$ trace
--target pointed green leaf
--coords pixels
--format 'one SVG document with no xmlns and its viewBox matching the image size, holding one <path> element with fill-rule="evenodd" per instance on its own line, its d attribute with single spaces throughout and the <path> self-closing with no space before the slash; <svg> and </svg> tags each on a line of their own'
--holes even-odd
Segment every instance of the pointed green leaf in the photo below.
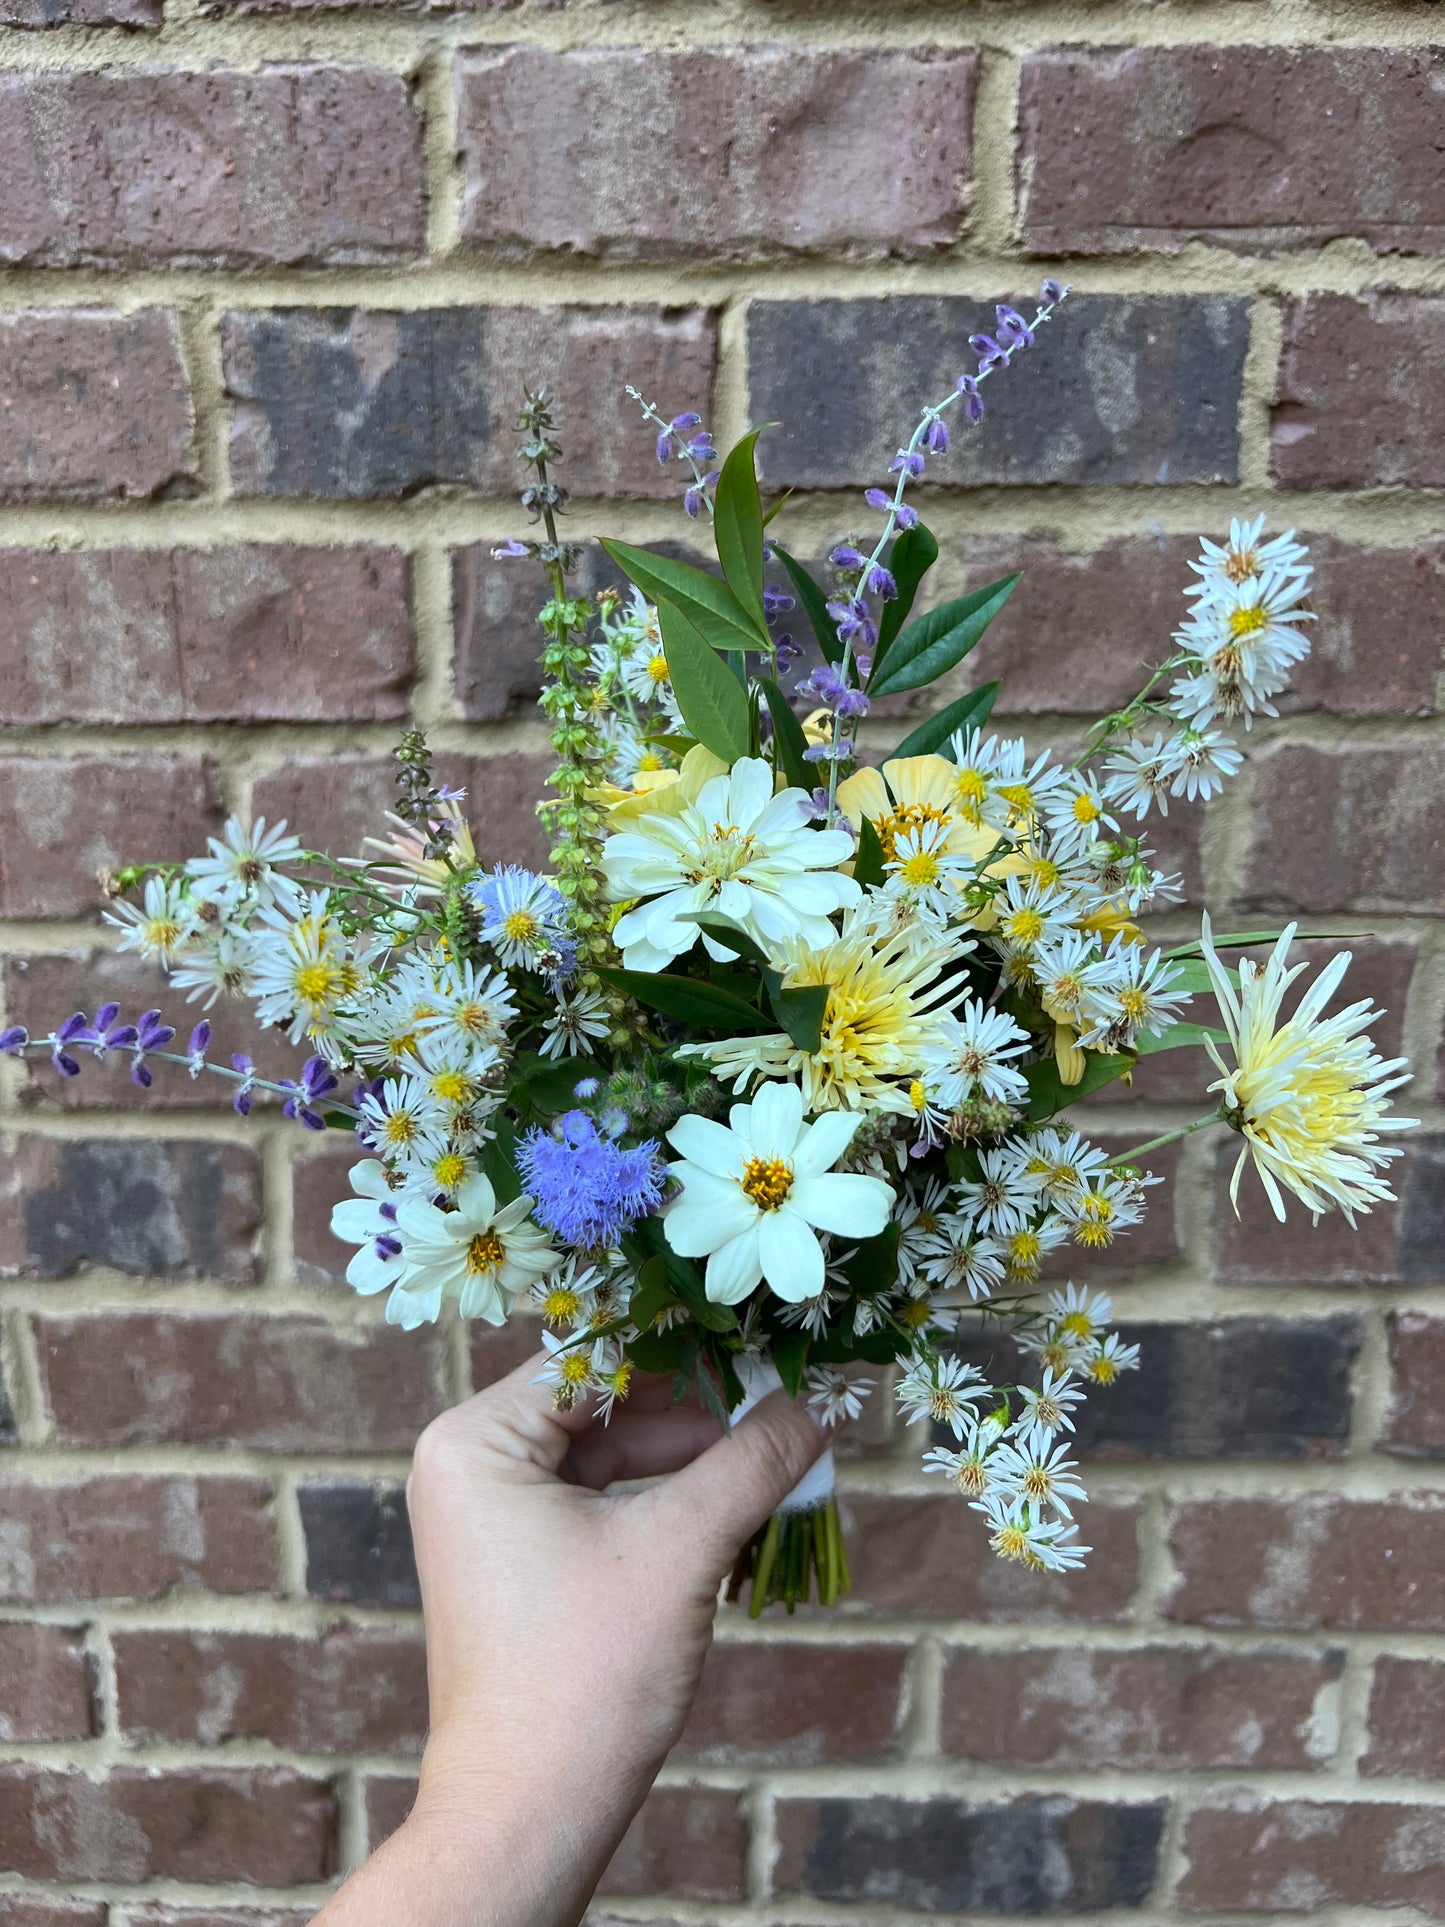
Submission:
<svg viewBox="0 0 1445 1927">
<path fill-rule="evenodd" d="M 854 878 L 864 889 L 881 885 L 885 878 L 885 861 L 882 845 L 872 821 L 864 816 L 859 827 L 858 847 L 854 870 Z"/>
<path fill-rule="evenodd" d="M 821 1044 L 821 1030 L 831 988 L 824 984 L 780 989 L 771 992 L 770 1000 L 780 1023 L 796 1047 L 810 1054 L 817 1052 Z"/>
<path fill-rule="evenodd" d="M 675 607 L 665 602 L 657 604 L 664 648 L 675 699 L 687 725 L 695 739 L 730 764 L 747 756 L 750 744 L 750 715 L 746 691 L 721 655 L 709 647 L 694 625 Z"/>
<path fill-rule="evenodd" d="M 765 529 L 771 524 L 795 490 L 789 487 L 767 511 L 763 518 L 763 525 Z"/>
<path fill-rule="evenodd" d="M 516 1148 L 516 1134 L 514 1125 L 504 1116 L 496 1114 L 493 1121 L 494 1136 L 481 1148 L 480 1163 L 483 1171 L 492 1184 L 499 1205 L 508 1204 L 521 1195 L 522 1186 L 515 1160 Z"/>
<path fill-rule="evenodd" d="M 719 650 L 764 648 L 769 645 L 766 627 L 754 621 L 729 584 L 692 565 L 604 537 L 601 545 L 617 565 L 647 598 L 660 606 L 671 603 L 683 613 L 709 645 Z"/>
<path fill-rule="evenodd" d="M 772 717 L 775 749 L 775 769 L 785 777 L 789 786 L 811 792 L 815 782 L 815 769 L 804 760 L 808 743 L 800 723 L 777 684 L 769 679 L 763 679 L 759 685 Z"/>
<path fill-rule="evenodd" d="M 1159 1036 L 1146 1032 L 1138 1038 L 1137 1049 L 1140 1056 L 1156 1054 L 1173 1049 L 1203 1046 L 1207 1039 L 1219 1046 L 1228 1046 L 1229 1038 L 1225 1031 L 1216 1027 L 1198 1025 L 1180 1022 L 1170 1026 Z"/>
<path fill-rule="evenodd" d="M 1244 932 L 1215 936 L 1212 940 L 1215 950 L 1253 947 L 1259 945 L 1277 943 L 1282 931 L 1276 928 L 1271 930 Z M 1293 942 L 1324 941 L 1358 941 L 1371 932 L 1319 932 L 1297 931 Z M 1202 957 L 1201 941 L 1197 938 L 1165 953 L 1167 960 Z"/>
<path fill-rule="evenodd" d="M 792 1397 L 797 1398 L 802 1389 L 811 1337 L 805 1330 L 789 1330 L 775 1336 L 770 1343 L 770 1353 L 784 1388 Z"/>
<path fill-rule="evenodd" d="M 907 736 L 890 754 L 890 759 L 918 756 L 934 753 L 947 755 L 946 744 L 956 731 L 980 727 L 987 720 L 1002 685 L 995 681 L 981 686 L 926 720 Z"/>
<path fill-rule="evenodd" d="M 927 685 L 955 666 L 977 643 L 994 617 L 998 614 L 1022 576 L 1017 572 L 942 605 L 904 630 L 893 645 L 883 674 L 874 673 L 869 686 L 869 695 L 876 698 Z"/>
<path fill-rule="evenodd" d="M 742 957 L 768 968 L 768 957 L 748 934 L 725 917 L 709 912 L 678 913 L 678 921 L 693 922 L 713 936 L 715 940 L 733 950 Z"/>
<path fill-rule="evenodd" d="M 715 491 L 713 526 L 717 553 L 729 586 L 758 627 L 766 628 L 763 609 L 763 517 L 754 463 L 755 446 L 760 430 L 753 430 L 730 451 L 721 469 Z"/>
<path fill-rule="evenodd" d="M 825 595 L 807 571 L 780 545 L 773 541 L 773 551 L 787 572 L 811 626 L 821 652 L 828 663 L 836 665 L 842 658 L 843 646 L 838 636 L 836 626 L 827 612 Z"/>
<path fill-rule="evenodd" d="M 1131 1071 L 1135 1062 L 1135 1054 L 1127 1052 L 1114 1055 L 1086 1051 L 1086 1067 L 1081 1082 L 1071 1086 L 1064 1085 L 1053 1057 L 1027 1067 L 1024 1072 L 1029 1087 L 1028 1122 L 1041 1122 L 1070 1106 L 1085 1099 L 1095 1091 Z"/>
<path fill-rule="evenodd" d="M 887 565 L 895 580 L 899 592 L 898 597 L 884 604 L 879 624 L 879 640 L 874 656 L 872 677 L 878 677 L 885 657 L 902 628 L 910 612 L 923 576 L 937 559 L 939 551 L 936 539 L 924 525 L 920 523 L 901 532 L 895 540 L 890 551 Z"/>
<path fill-rule="evenodd" d="M 765 1023 L 759 1011 L 745 1001 L 715 986 L 673 973 L 653 973 L 610 967 L 597 969 L 598 976 L 633 997 L 637 1003 L 719 1035 L 734 1035 L 762 1029 Z"/>
</svg>

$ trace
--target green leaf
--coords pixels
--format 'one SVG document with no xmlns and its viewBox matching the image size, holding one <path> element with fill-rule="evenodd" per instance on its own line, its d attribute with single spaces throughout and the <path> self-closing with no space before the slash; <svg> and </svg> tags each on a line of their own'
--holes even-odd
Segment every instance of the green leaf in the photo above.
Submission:
<svg viewBox="0 0 1445 1927">
<path fill-rule="evenodd" d="M 1207 966 L 1202 959 L 1185 959 L 1174 963 L 1172 968 L 1170 988 L 1187 991 L 1196 995 L 1213 995 L 1213 985 Z M 1238 970 L 1221 963 L 1220 968 L 1227 979 L 1238 988 Z"/>
<path fill-rule="evenodd" d="M 803 1385 L 811 1336 L 804 1330 L 790 1330 L 773 1337 L 770 1348 L 772 1359 L 784 1387 L 792 1397 L 797 1398 Z"/>
<path fill-rule="evenodd" d="M 778 685 L 770 679 L 762 679 L 759 685 L 771 714 L 777 758 L 781 763 L 781 771 L 790 787 L 800 788 L 810 793 L 814 786 L 814 769 L 803 758 L 808 745 L 802 727 Z"/>
<path fill-rule="evenodd" d="M 887 564 L 899 590 L 898 596 L 884 605 L 879 624 L 879 638 L 873 661 L 872 678 L 877 679 L 886 655 L 902 628 L 910 612 L 923 577 L 939 555 L 937 540 L 925 526 L 920 523 L 901 532 L 892 545 Z"/>
<path fill-rule="evenodd" d="M 945 746 L 955 731 L 982 726 L 989 716 L 1002 684 L 995 681 L 983 685 L 952 703 L 919 725 L 889 754 L 890 759 L 937 753 L 947 755 Z"/>
<path fill-rule="evenodd" d="M 499 1205 L 507 1205 L 522 1194 L 522 1185 L 515 1161 L 516 1149 L 516 1131 L 510 1120 L 503 1115 L 497 1115 L 493 1121 L 494 1136 L 483 1146 L 480 1156 L 481 1169 L 492 1184 Z"/>
<path fill-rule="evenodd" d="M 637 1285 L 630 1302 L 628 1316 L 640 1331 L 648 1331 L 659 1315 L 676 1303 L 676 1297 L 668 1277 L 666 1260 L 662 1253 L 655 1253 L 637 1271 Z"/>
<path fill-rule="evenodd" d="M 682 611 L 708 644 L 718 650 L 767 648 L 767 627 L 755 622 L 730 585 L 698 567 L 603 537 L 601 546 L 647 598 L 660 606 L 670 604 Z"/>
<path fill-rule="evenodd" d="M 882 845 L 872 821 L 864 816 L 859 827 L 858 847 L 854 870 L 854 878 L 864 889 L 880 886 L 885 878 L 885 861 Z"/>
<path fill-rule="evenodd" d="M 677 921 L 695 923 L 740 956 L 766 967 L 770 964 L 767 955 L 746 932 L 726 918 L 712 912 L 679 912 Z"/>
<path fill-rule="evenodd" d="M 758 1010 L 743 1000 L 712 985 L 671 973 L 652 973 L 616 968 L 597 968 L 598 977 L 631 995 L 639 1004 L 718 1035 L 735 1035 L 763 1029 L 763 1020 Z"/>
<path fill-rule="evenodd" d="M 1086 1050 L 1086 1069 L 1078 1085 L 1064 1086 L 1053 1057 L 1027 1067 L 1024 1072 L 1029 1087 L 1028 1122 L 1041 1122 L 1129 1072 L 1136 1061 L 1133 1052 L 1110 1055 Z"/>
<path fill-rule="evenodd" d="M 1212 941 L 1216 951 L 1229 948 L 1243 948 L 1276 943 L 1283 932 L 1277 928 L 1273 930 L 1242 932 L 1214 937 Z M 1324 941 L 1356 941 L 1368 933 L 1356 932 L 1296 932 L 1293 942 Z M 1165 953 L 1167 960 L 1202 958 L 1201 941 L 1196 939 Z"/>
<path fill-rule="evenodd" d="M 323 1123 L 329 1129 L 339 1129 L 354 1130 L 357 1122 L 357 1118 L 347 1112 L 339 1110 L 332 1110 L 323 1114 Z"/>
<path fill-rule="evenodd" d="M 760 430 L 753 430 L 730 451 L 720 471 L 715 491 L 713 526 L 717 553 L 729 586 L 758 627 L 766 631 L 763 604 L 763 519 L 753 455 Z"/>
<path fill-rule="evenodd" d="M 884 674 L 880 677 L 876 670 L 869 683 L 869 696 L 880 697 L 924 686 L 951 669 L 972 650 L 1022 577 L 1017 572 L 944 604 L 904 629 L 892 647 Z"/>
<path fill-rule="evenodd" d="M 727 664 L 677 608 L 664 602 L 657 605 L 664 649 L 675 698 L 690 731 L 700 743 L 731 764 L 746 756 L 750 745 L 750 719 L 747 693 Z"/>
<path fill-rule="evenodd" d="M 821 1044 L 821 1027 L 826 1011 L 831 986 L 824 984 L 781 989 L 769 993 L 774 1011 L 787 1034 L 797 1048 L 810 1054 L 817 1052 Z"/>
<path fill-rule="evenodd" d="M 842 660 L 843 646 L 838 636 L 836 626 L 827 612 L 825 595 L 807 571 L 780 545 L 773 541 L 773 551 L 789 575 L 825 660 L 835 665 Z"/>
<path fill-rule="evenodd" d="M 768 510 L 763 517 L 763 525 L 765 529 L 770 525 L 795 490 L 789 487 Z"/>
<path fill-rule="evenodd" d="M 678 1372 L 689 1372 L 697 1351 L 697 1335 L 683 1326 L 666 1332 L 644 1331 L 626 1345 L 627 1355 L 637 1368 L 646 1373 L 660 1375 Z"/>
<path fill-rule="evenodd" d="M 1139 1056 L 1151 1055 L 1173 1049 L 1203 1046 L 1206 1040 L 1211 1040 L 1217 1045 L 1228 1045 L 1229 1039 L 1225 1031 L 1216 1027 L 1178 1023 L 1168 1027 L 1162 1034 L 1157 1036 L 1146 1032 L 1138 1038 L 1137 1049 Z"/>
</svg>

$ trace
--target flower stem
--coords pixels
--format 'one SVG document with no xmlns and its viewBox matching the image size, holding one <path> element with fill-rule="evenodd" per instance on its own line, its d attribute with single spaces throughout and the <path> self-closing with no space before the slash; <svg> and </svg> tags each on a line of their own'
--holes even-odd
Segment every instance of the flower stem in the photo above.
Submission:
<svg viewBox="0 0 1445 1927">
<path fill-rule="evenodd" d="M 1217 1110 L 1187 1125 L 1161 1135 L 1118 1154 L 1107 1161 L 1110 1167 L 1131 1163 L 1141 1156 L 1180 1140 L 1200 1130 L 1225 1121 Z"/>
</svg>

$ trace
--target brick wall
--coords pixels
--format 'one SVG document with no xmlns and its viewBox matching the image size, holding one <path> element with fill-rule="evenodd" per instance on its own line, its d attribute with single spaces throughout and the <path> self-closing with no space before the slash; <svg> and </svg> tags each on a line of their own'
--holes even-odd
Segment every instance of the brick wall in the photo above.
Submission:
<svg viewBox="0 0 1445 1927">
<path fill-rule="evenodd" d="M 988 303 L 1064 272 L 1081 291 L 929 488 L 950 592 L 1024 560 L 1027 581 L 977 656 L 1015 722 L 1050 736 L 1129 690 L 1174 623 L 1192 534 L 1264 507 L 1317 543 L 1319 641 L 1280 722 L 1255 732 L 1251 770 L 1203 821 L 1176 809 L 1164 840 L 1191 893 L 1236 926 L 1296 913 L 1355 942 L 1359 976 L 1418 1065 L 1421 1115 L 1394 1209 L 1346 1231 L 1227 1211 L 1210 1142 L 1191 1139 L 1146 1227 L 1100 1275 L 1148 1346 L 1147 1371 L 1090 1417 L 1092 1568 L 1062 1583 L 989 1564 L 965 1510 L 921 1485 L 914 1452 L 874 1416 L 845 1466 L 859 1593 L 840 1614 L 724 1628 L 692 1728 L 604 1884 L 609 1919 L 844 1922 L 935 1913 L 1196 1922 L 1445 1920 L 1445 1218 L 1436 1043 L 1445 984 L 1438 671 L 1445 610 L 1444 89 L 1430 6 L 1310 0 L 584 0 L 423 8 L 244 0 L 0 0 L 0 712 L 0 908 L 7 1018 L 46 1023 L 100 992 L 150 1000 L 148 980 L 100 951 L 92 877 L 103 863 L 180 855 L 244 805 L 346 843 L 385 801 L 387 749 L 404 718 L 425 722 L 501 855 L 535 854 L 532 584 L 484 558 L 516 524 L 510 418 L 524 377 L 558 387 L 579 533 L 686 534 L 619 384 L 706 409 L 720 436 L 775 418 L 763 459 L 816 550 L 843 529 L 920 401 L 947 382 Z M 58 1102 L 8 1067 L 0 1128 L 0 1927 L 264 1927 L 303 1922 L 331 1879 L 405 1812 L 424 1716 L 420 1622 L 399 1485 L 417 1428 L 523 1351 L 527 1335 L 392 1334 L 340 1287 L 324 1215 L 348 1156 L 163 1078 L 139 1106 L 119 1070 L 91 1071 Z M 1097 1114 L 1120 1145 L 1186 1118 L 1198 1082 L 1177 1056 Z"/>
</svg>

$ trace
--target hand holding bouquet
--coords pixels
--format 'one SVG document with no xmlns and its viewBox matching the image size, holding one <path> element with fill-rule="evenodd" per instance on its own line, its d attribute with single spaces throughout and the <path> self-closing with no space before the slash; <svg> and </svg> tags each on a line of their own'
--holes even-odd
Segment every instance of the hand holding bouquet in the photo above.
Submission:
<svg viewBox="0 0 1445 1927">
<path fill-rule="evenodd" d="M 957 1485 L 1001 1556 L 1056 1571 L 1081 1563 L 1073 1416 L 1084 1397 L 1140 1365 L 1099 1293 L 1040 1282 L 1053 1254 L 1106 1250 L 1144 1214 L 1155 1142 L 1109 1157 L 1061 1114 L 1153 1051 L 1203 1044 L 1217 1069 L 1214 1107 L 1185 1130 L 1218 1123 L 1236 1131 L 1273 1204 L 1354 1215 L 1389 1197 L 1386 1099 L 1405 1072 L 1372 1052 L 1367 1003 L 1324 1015 L 1349 958 L 1337 957 L 1288 1017 L 1290 928 L 1263 966 L 1220 958 L 1272 932 L 1150 947 L 1141 920 L 1179 895 L 1143 841 L 1150 813 L 1209 797 L 1241 764 L 1230 732 L 1267 713 L 1307 648 L 1309 567 L 1303 546 L 1254 522 L 1203 548 L 1172 649 L 1135 699 L 1060 758 L 988 731 L 997 682 L 959 695 L 875 764 L 859 736 L 876 700 L 928 687 L 960 664 L 1019 585 L 1014 575 L 914 615 L 938 546 L 907 496 L 948 443 L 951 417 L 980 418 L 983 384 L 1025 351 L 1064 296 L 1050 283 L 1031 321 L 1005 306 L 953 393 L 923 411 L 885 486 L 867 490 L 872 532 L 836 545 L 823 584 L 785 547 L 755 479 L 755 430 L 721 462 L 699 417 L 644 405 L 662 459 L 686 469 L 684 507 L 712 527 L 720 574 L 616 541 L 604 544 L 631 592 L 576 595 L 547 396 L 530 395 L 521 421 L 537 540 L 505 544 L 502 566 L 536 566 L 546 583 L 543 705 L 559 760 L 542 814 L 553 846 L 550 876 L 490 863 L 415 732 L 400 745 L 400 801 L 387 839 L 353 860 L 308 851 L 285 827 L 232 821 L 205 858 L 123 880 L 137 891 L 110 919 L 204 1009 L 241 996 L 307 1054 L 296 1079 L 270 1085 L 243 1056 L 215 1063 L 207 1017 L 181 1052 L 160 1012 L 77 1014 L 43 1039 L 6 1031 L 0 1049 L 48 1052 L 60 1075 L 76 1075 L 82 1054 L 127 1053 L 139 1084 L 159 1059 L 231 1078 L 238 1112 L 269 1090 L 304 1127 L 354 1129 L 362 1151 L 332 1229 L 355 1248 L 347 1278 L 406 1329 L 454 1312 L 499 1325 L 521 1305 L 539 1310 L 554 1397 L 612 1415 L 637 1371 L 665 1375 L 724 1419 L 781 1383 L 827 1424 L 858 1413 L 888 1368 L 906 1417 L 935 1428 L 922 1466 Z M 743 1553 L 752 1611 L 846 1592 L 847 1566 L 826 1462 Z M 951 1348 L 963 1316 L 1006 1325 L 1034 1367 L 1028 1384 L 992 1383 Z M 1182 1021 L 1192 995 L 1217 998 L 1218 1028 Z"/>
</svg>

